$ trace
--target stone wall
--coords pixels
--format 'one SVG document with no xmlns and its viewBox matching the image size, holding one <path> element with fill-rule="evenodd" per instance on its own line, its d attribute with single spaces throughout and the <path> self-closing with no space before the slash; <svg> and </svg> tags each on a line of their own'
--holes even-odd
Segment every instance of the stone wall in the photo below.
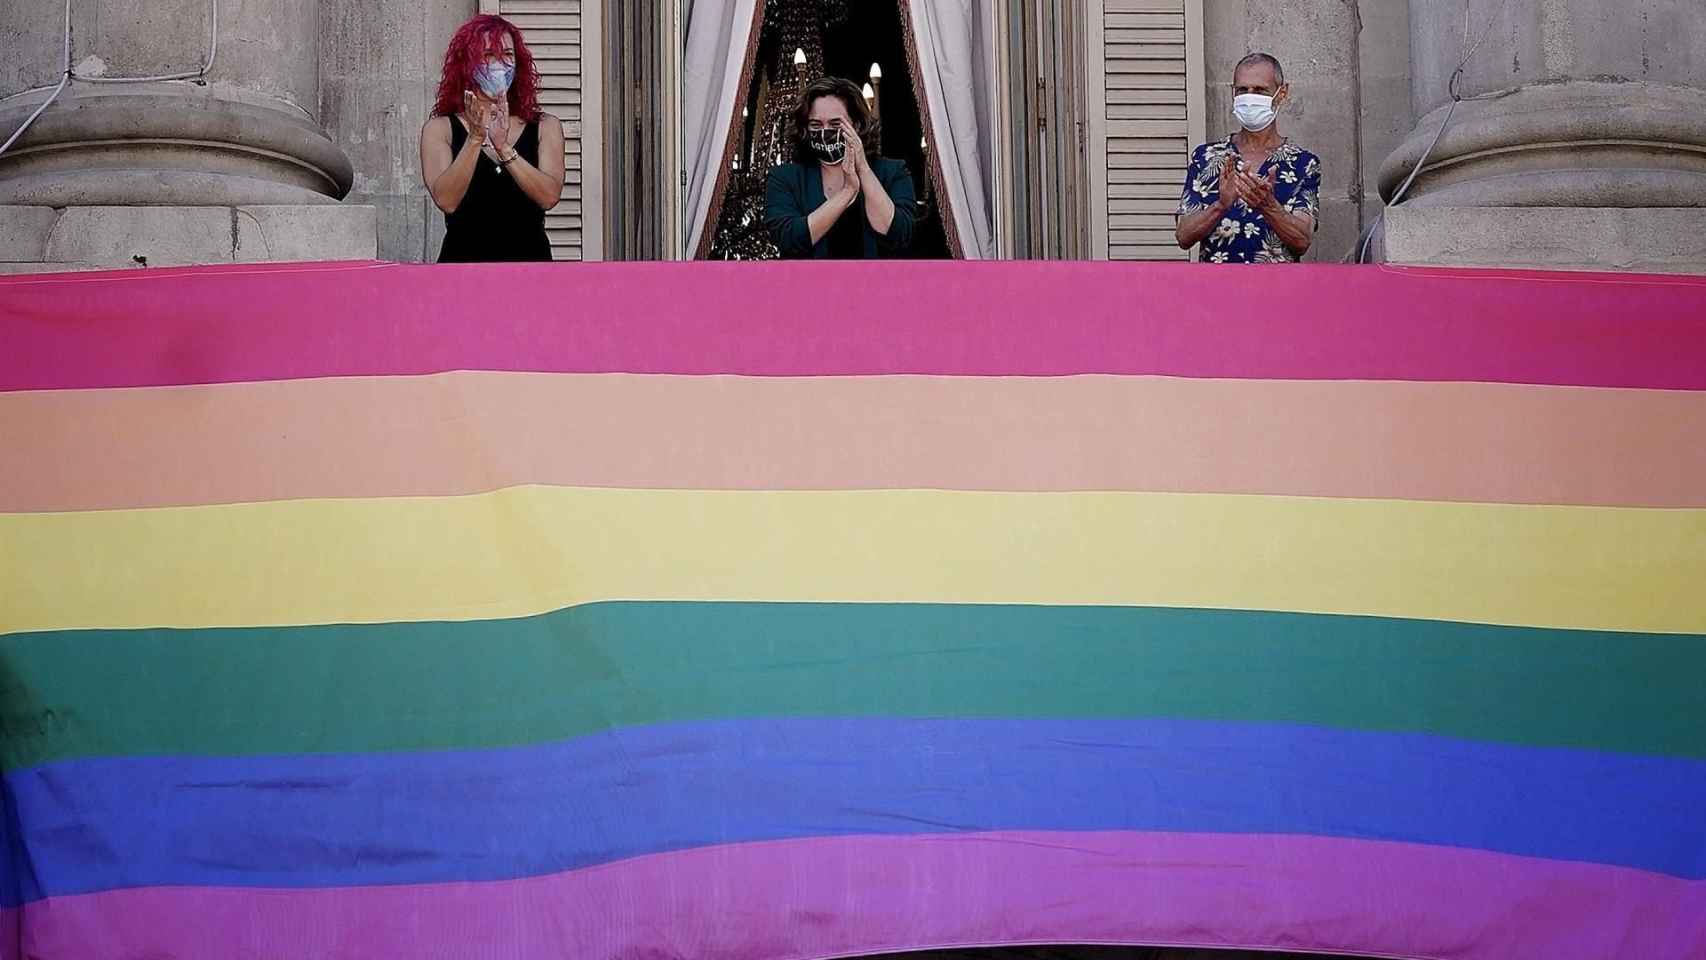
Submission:
<svg viewBox="0 0 1706 960">
<path fill-rule="evenodd" d="M 1412 71 L 1409 24 L 1410 0 L 1361 0 L 1359 7 L 1362 26 L 1360 38 L 1361 144 L 1363 227 L 1372 224 L 1384 205 L 1377 188 L 1378 174 L 1386 157 L 1404 141 L 1417 121 L 1412 96 Z"/>
<path fill-rule="evenodd" d="M 209 0 L 76 0 L 71 4 L 72 64 L 79 74 L 91 76 L 130 76 L 174 73 L 199 68 L 207 51 L 210 10 Z M 314 49 L 303 49 L 302 37 L 312 35 L 317 2 L 254 3 L 237 5 L 221 0 L 220 46 L 211 80 L 234 83 L 312 113 L 316 98 Z M 65 5 L 63 0 L 7 0 L 0 8 L 0 99 L 29 87 L 56 83 L 61 72 Z"/>
<path fill-rule="evenodd" d="M 447 41 L 460 24 L 477 12 L 478 0 L 327 0 L 322 5 L 318 34 L 320 75 L 317 110 L 332 140 L 350 157 L 355 178 L 348 202 L 373 205 L 377 212 L 379 258 L 400 261 L 434 261 L 443 236 L 443 217 L 433 204 L 422 183 L 419 162 L 419 133 L 433 103 Z"/>
<path fill-rule="evenodd" d="M 434 259 L 444 225 L 420 181 L 418 137 L 431 106 L 449 35 L 478 8 L 477 0 L 279 0 L 236 3 L 220 0 L 218 56 L 204 83 L 178 81 L 131 86 L 73 82 L 0 163 L 0 224 L 6 235 L 0 261 L 39 267 L 367 256 L 409 261 Z M 153 75 L 197 69 L 207 53 L 209 0 L 78 0 L 72 7 L 72 64 L 81 77 Z M 9 133 L 39 104 L 62 70 L 64 14 L 63 0 L 10 0 L 0 13 L 0 129 Z M 319 212 L 290 210 L 299 205 L 330 207 Z"/>
</svg>

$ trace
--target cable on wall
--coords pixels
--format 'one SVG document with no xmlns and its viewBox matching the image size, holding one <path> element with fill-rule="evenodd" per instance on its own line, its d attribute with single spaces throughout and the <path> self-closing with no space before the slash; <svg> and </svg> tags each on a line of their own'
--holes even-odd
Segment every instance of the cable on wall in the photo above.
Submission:
<svg viewBox="0 0 1706 960">
<path fill-rule="evenodd" d="M 72 81 L 99 84 L 119 84 L 189 80 L 205 85 L 207 75 L 215 62 L 218 37 L 218 0 L 210 0 L 208 53 L 200 67 L 195 70 L 151 76 L 111 77 L 82 76 L 75 72 L 71 63 L 71 0 L 66 0 L 63 39 L 63 54 L 61 78 L 44 101 L 0 146 L 0 155 L 4 154 L 46 110 Z"/>
<path fill-rule="evenodd" d="M 1450 77 L 1448 86 L 1451 102 L 1436 134 L 1409 174 L 1366 231 L 1354 262 L 1360 264 L 1365 263 L 1374 237 L 1383 223 L 1387 211 L 1402 202 L 1449 127 L 1458 105 L 1467 100 L 1492 99 L 1488 96 L 1466 97 L 1462 96 L 1462 83 L 1466 68 L 1508 8 L 1509 0 L 1504 0 L 1499 9 L 1489 19 L 1487 25 L 1473 45 L 1469 45 L 1471 22 L 1470 0 L 1465 0 L 1463 43 L 1469 47 Z"/>
</svg>

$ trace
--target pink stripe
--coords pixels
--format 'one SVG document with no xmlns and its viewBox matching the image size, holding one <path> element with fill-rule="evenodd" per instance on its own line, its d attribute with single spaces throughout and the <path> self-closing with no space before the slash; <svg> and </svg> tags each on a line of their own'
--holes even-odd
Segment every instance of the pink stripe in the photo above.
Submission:
<svg viewBox="0 0 1706 960">
<path fill-rule="evenodd" d="M 1222 271 L 1181 264 L 919 262 L 835 264 L 353 265 L 266 269 L 77 275 L 0 283 L 0 315 L 10 348 L 0 352 L 0 390 L 176 384 L 365 375 L 424 374 L 456 369 L 776 375 L 942 374 L 983 375 L 1155 374 L 1213 378 L 1430 380 L 1706 389 L 1706 279 L 1386 270 L 1329 265 Z"/>
<path fill-rule="evenodd" d="M 148 888 L 52 899 L 24 908 L 23 950 L 42 957 L 169 956 L 365 958 L 395 956 L 542 958 L 715 957 L 731 960 L 802 960 L 939 946 L 1039 943 L 1139 943 L 1267 948 L 1459 960 L 1602 960 L 1607 957 L 1677 960 L 1706 956 L 1706 885 L 1620 868 L 1406 844 L 1288 836 L 1107 833 L 991 833 L 909 837 L 844 837 L 716 847 L 653 856 L 547 877 L 497 883 L 297 890 Z"/>
</svg>

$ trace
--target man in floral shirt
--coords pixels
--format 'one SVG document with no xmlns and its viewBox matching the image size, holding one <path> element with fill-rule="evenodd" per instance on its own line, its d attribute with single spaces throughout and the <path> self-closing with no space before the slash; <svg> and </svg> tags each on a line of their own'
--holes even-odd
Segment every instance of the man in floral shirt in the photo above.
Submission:
<svg viewBox="0 0 1706 960">
<path fill-rule="evenodd" d="M 1266 263 L 1297 262 L 1310 247 L 1318 221 L 1321 166 L 1317 156 L 1291 143 L 1280 134 L 1276 114 L 1290 96 L 1280 62 L 1266 53 L 1253 53 L 1240 62 L 1234 74 L 1234 114 L 1242 129 L 1226 140 L 1199 145 L 1193 153 L 1177 215 L 1176 241 L 1185 249 L 1201 244 L 1201 260 L 1216 263 Z"/>
</svg>

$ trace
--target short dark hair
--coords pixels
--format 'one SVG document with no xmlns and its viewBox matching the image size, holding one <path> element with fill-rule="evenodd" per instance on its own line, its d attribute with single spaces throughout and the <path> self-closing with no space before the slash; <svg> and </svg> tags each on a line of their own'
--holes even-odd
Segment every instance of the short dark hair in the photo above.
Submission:
<svg viewBox="0 0 1706 960">
<path fill-rule="evenodd" d="M 1245 67 L 1263 64 L 1269 65 L 1273 70 L 1278 85 L 1282 86 L 1286 83 L 1284 70 L 1279 60 L 1270 54 L 1263 52 L 1252 52 L 1239 61 L 1234 70 L 1234 81 L 1237 72 Z"/>
<path fill-rule="evenodd" d="M 859 87 L 849 80 L 836 77 L 823 77 L 809 83 L 802 92 L 791 119 L 795 162 L 806 164 L 816 161 L 806 142 L 806 132 L 813 103 L 824 97 L 836 97 L 843 102 L 853 126 L 864 146 L 867 160 L 874 161 L 880 157 L 881 123 L 868 108 Z"/>
</svg>

